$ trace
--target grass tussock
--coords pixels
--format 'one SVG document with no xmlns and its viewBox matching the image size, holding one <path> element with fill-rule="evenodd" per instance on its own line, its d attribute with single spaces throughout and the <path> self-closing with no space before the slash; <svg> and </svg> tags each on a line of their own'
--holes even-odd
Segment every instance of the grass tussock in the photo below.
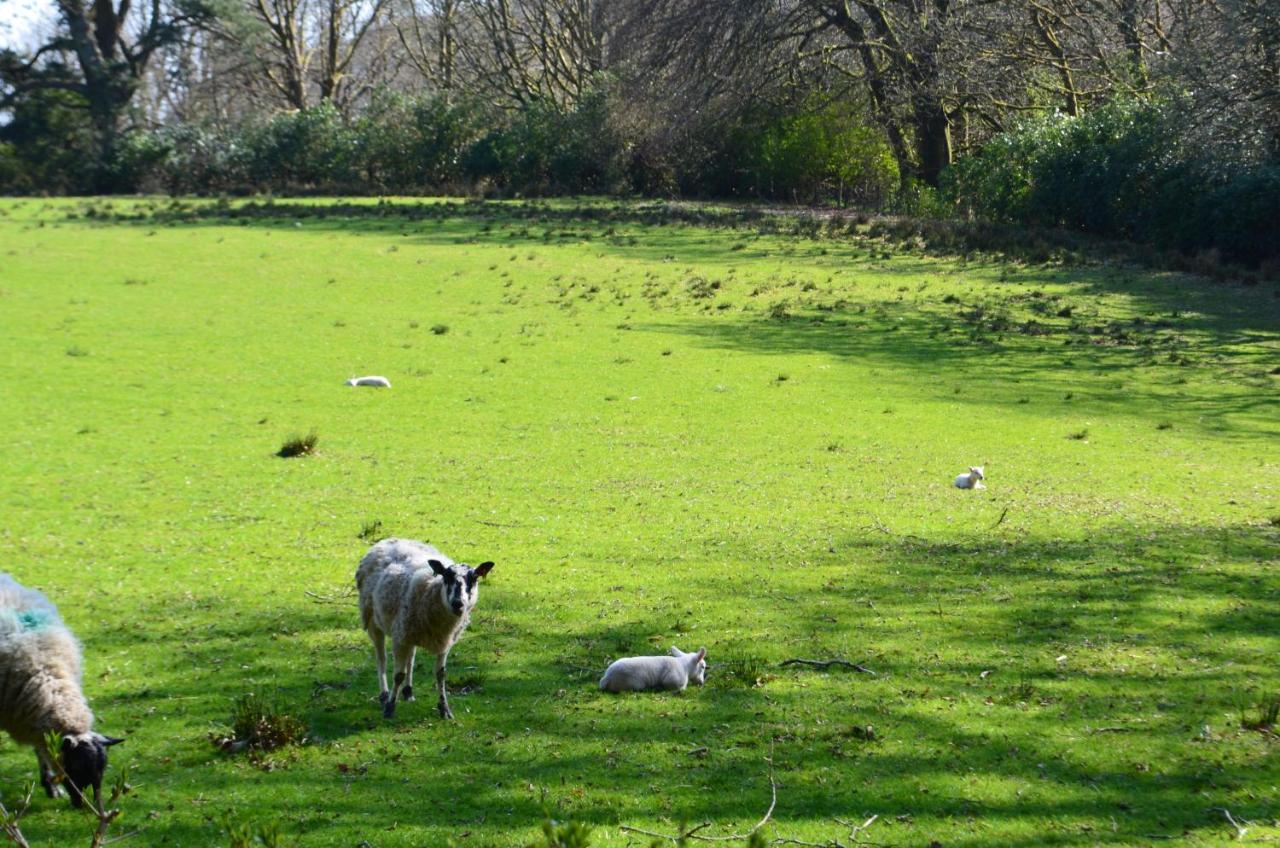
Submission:
<svg viewBox="0 0 1280 848">
<path fill-rule="evenodd" d="M 230 731 L 211 734 L 211 742 L 223 751 L 234 753 L 246 750 L 261 752 L 272 751 L 293 745 L 302 745 L 307 739 L 307 728 L 303 722 L 280 705 L 253 693 L 239 697 L 234 703 Z"/>
<path fill-rule="evenodd" d="M 1246 729 L 1262 732 L 1274 733 L 1280 723 L 1280 695 L 1274 695 L 1262 699 L 1255 707 L 1250 710 L 1245 711 L 1241 718 L 1241 726 Z"/>
<path fill-rule="evenodd" d="M 289 458 L 314 454 L 318 443 L 318 435 L 314 429 L 304 436 L 296 435 L 286 440 L 276 454 L 282 458 Z"/>
<path fill-rule="evenodd" d="M 709 669 L 707 677 L 717 685 L 731 687 L 756 688 L 764 685 L 770 677 L 767 664 L 762 658 L 746 655 L 731 655 L 715 663 L 714 674 Z"/>
</svg>

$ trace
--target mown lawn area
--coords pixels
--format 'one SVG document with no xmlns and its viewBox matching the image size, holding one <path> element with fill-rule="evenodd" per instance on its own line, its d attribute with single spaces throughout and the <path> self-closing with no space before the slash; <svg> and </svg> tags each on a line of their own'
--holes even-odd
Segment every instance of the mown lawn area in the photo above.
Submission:
<svg viewBox="0 0 1280 848">
<path fill-rule="evenodd" d="M 1276 291 L 1119 267 L 940 256 L 803 219 L 639 202 L 277 201 L 273 205 L 143 200 L 0 201 L 0 549 L 6 571 L 49 594 L 85 645 L 86 688 L 103 733 L 128 736 L 111 767 L 133 764 L 120 833 L 140 829 L 124 846 L 227 846 L 227 823 L 277 822 L 288 847 L 523 846 L 539 838 L 545 815 L 592 825 L 592 846 L 649 845 L 623 825 L 670 834 L 708 822 L 699 837 L 748 832 L 778 795 L 766 838 L 852 845 L 850 826 L 878 817 L 857 839 L 886 846 L 1219 845 L 1237 838 L 1280 841 L 1280 741 L 1261 719 L 1280 691 L 1280 298 Z M 388 534 L 431 541 L 460 561 L 496 560 L 467 634 L 450 657 L 454 723 L 438 721 L 429 695 L 430 661 L 419 656 L 419 700 L 381 719 L 370 644 L 357 623 L 352 576 L 369 542 Z M 708 647 L 708 685 L 679 695 L 606 696 L 595 685 L 609 658 L 668 649 Z M 266 697 L 307 724 L 308 743 L 253 758 L 212 745 L 247 692 Z M 22 824 L 34 846 L 88 845 L 86 819 L 40 796 Z M 36 772 L 31 751 L 0 744 L 0 799 L 10 804 Z M 778 665 L 788 658 L 843 658 L 875 673 Z M 274 455 L 288 438 L 315 430 L 317 452 L 288 460 Z M 970 465 L 985 465 L 988 489 L 964 492 L 950 482 Z M 347 388 L 346 378 L 385 374 L 392 389 Z"/>
</svg>

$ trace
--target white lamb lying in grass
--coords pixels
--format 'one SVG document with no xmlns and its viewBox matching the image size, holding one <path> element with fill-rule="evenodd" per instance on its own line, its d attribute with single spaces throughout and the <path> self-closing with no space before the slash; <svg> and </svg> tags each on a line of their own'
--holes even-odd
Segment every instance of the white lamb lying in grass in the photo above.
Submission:
<svg viewBox="0 0 1280 848">
<path fill-rule="evenodd" d="M 676 647 L 671 647 L 669 656 L 648 656 L 623 658 L 615 661 L 608 667 L 599 683 L 601 691 L 613 692 L 654 690 L 683 691 L 690 681 L 700 686 L 704 685 L 706 668 L 705 646 L 695 653 L 685 653 Z"/>
<path fill-rule="evenodd" d="M 347 387 L 348 386 L 391 387 L 391 383 L 386 377 L 380 376 L 366 376 L 362 377 L 353 377 L 346 382 Z"/>
<path fill-rule="evenodd" d="M 970 467 L 969 472 L 960 475 L 955 478 L 954 484 L 957 488 L 964 489 L 973 489 L 978 490 L 986 488 L 982 481 L 985 479 L 983 466 L 977 467 Z"/>
</svg>

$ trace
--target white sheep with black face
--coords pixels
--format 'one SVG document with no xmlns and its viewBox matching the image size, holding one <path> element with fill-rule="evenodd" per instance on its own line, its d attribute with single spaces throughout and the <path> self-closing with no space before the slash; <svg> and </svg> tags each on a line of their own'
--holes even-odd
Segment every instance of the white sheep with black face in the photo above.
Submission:
<svg viewBox="0 0 1280 848">
<path fill-rule="evenodd" d="M 705 646 L 694 653 L 686 653 L 673 646 L 667 656 L 647 656 L 623 658 L 615 661 L 607 668 L 599 683 L 599 688 L 603 691 L 612 692 L 658 690 L 683 691 L 690 682 L 700 686 L 704 685 L 707 663 Z"/>
<path fill-rule="evenodd" d="M 373 545 L 361 560 L 356 576 L 362 625 L 373 642 L 378 670 L 379 696 L 385 718 L 393 717 L 397 700 L 414 701 L 412 685 L 415 650 L 420 647 L 436 655 L 435 672 L 440 716 L 447 719 L 453 718 L 446 695 L 446 664 L 449 651 L 465 631 L 478 597 L 478 581 L 495 566 L 487 561 L 474 568 L 455 562 L 434 547 L 417 541 L 388 538 Z M 394 666 L 393 689 L 387 689 L 385 639 L 391 637 Z"/>
<path fill-rule="evenodd" d="M 0 574 L 0 725 L 16 742 L 36 749 L 41 783 L 50 798 L 68 794 L 74 807 L 83 805 L 85 791 L 92 786 L 95 802 L 99 799 L 103 778 L 107 765 L 107 748 L 122 741 L 93 732 L 93 717 L 81 689 L 82 665 L 80 645 L 62 621 L 55 607 L 42 593 L 23 586 L 7 574 Z M 50 732 L 61 737 L 56 764 L 51 760 L 44 740 Z M 67 790 L 58 782 L 61 775 L 66 777 Z"/>
</svg>

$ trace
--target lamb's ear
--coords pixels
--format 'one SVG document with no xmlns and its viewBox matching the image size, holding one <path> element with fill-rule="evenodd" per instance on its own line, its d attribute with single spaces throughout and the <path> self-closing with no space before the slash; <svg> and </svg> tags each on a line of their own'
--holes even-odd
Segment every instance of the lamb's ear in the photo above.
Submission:
<svg viewBox="0 0 1280 848">
<path fill-rule="evenodd" d="M 681 657 L 685 656 L 684 652 L 679 649 L 678 647 L 673 645 L 669 649 L 668 653 L 674 657 Z"/>
<path fill-rule="evenodd" d="M 489 573 L 494 566 L 494 562 L 490 561 L 486 561 L 474 568 L 475 574 L 479 577 L 483 577 Z"/>
<path fill-rule="evenodd" d="M 696 655 L 696 660 L 701 661 L 705 659 L 706 651 L 706 647 L 701 647 Z"/>
<path fill-rule="evenodd" d="M 429 559 L 428 564 L 431 568 L 434 574 L 438 576 L 442 576 L 446 573 L 447 569 L 441 561 L 434 559 Z"/>
</svg>

